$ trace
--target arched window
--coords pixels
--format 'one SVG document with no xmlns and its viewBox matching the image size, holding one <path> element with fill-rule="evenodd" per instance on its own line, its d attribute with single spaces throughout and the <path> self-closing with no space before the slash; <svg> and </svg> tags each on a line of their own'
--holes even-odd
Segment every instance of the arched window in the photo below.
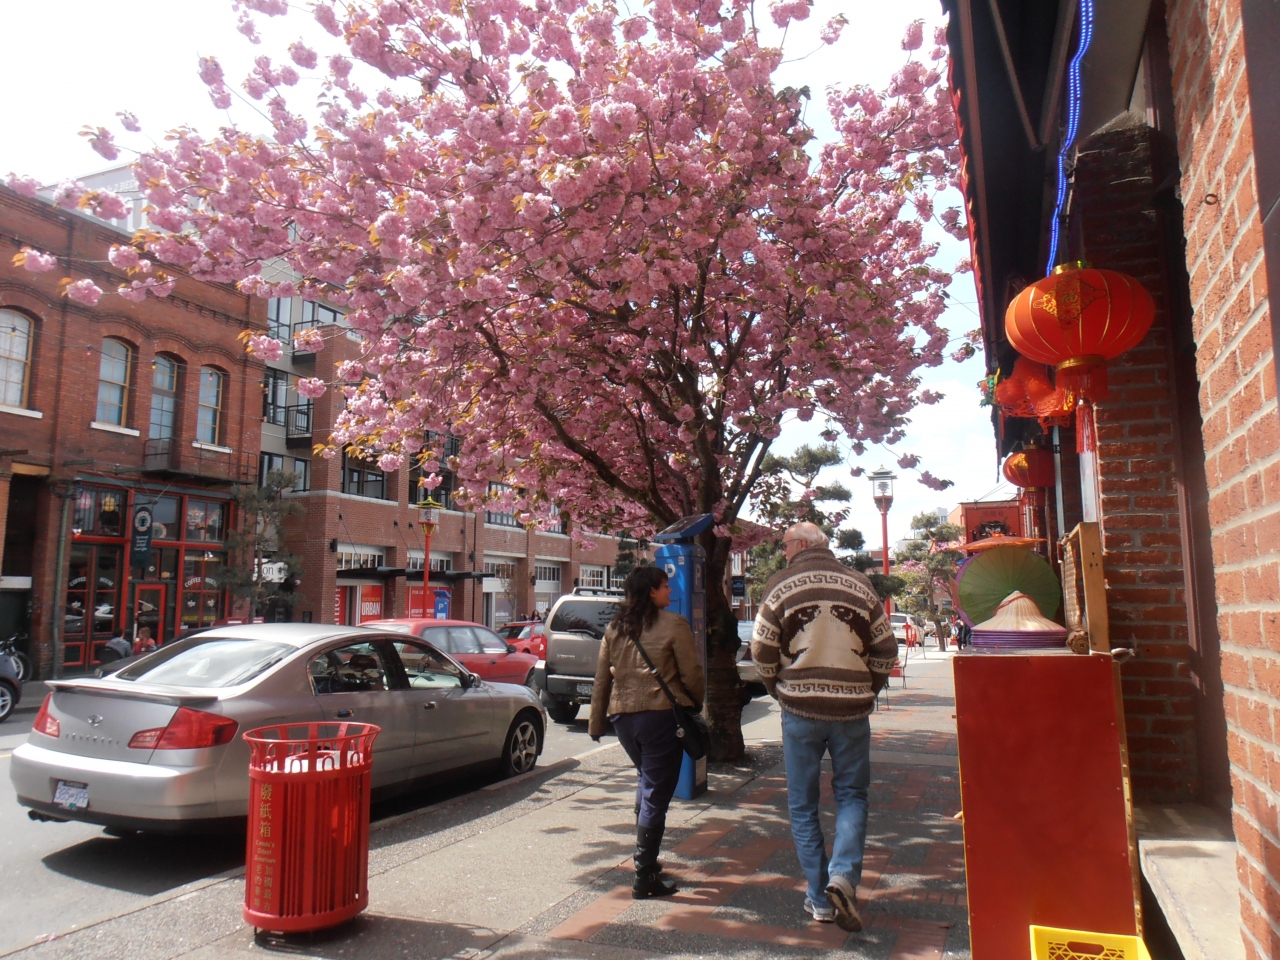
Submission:
<svg viewBox="0 0 1280 960">
<path fill-rule="evenodd" d="M 10 310 L 0 310 L 0 404 L 13 407 L 26 407 L 27 389 L 31 344 L 31 321 L 21 314 Z"/>
<path fill-rule="evenodd" d="M 153 362 L 152 390 L 149 435 L 149 439 L 169 439 L 175 436 L 178 414 L 178 399 L 180 395 L 180 381 L 182 364 L 174 358 L 158 354 Z"/>
<path fill-rule="evenodd" d="M 221 409 L 224 391 L 224 374 L 212 367 L 202 367 L 200 372 L 199 395 L 199 405 L 197 427 L 197 441 L 217 446 L 219 442 L 221 427 Z"/>
<path fill-rule="evenodd" d="M 96 417 L 97 422 L 119 426 L 126 425 L 129 380 L 132 356 L 129 346 L 119 340 L 105 339 L 102 344 Z"/>
</svg>

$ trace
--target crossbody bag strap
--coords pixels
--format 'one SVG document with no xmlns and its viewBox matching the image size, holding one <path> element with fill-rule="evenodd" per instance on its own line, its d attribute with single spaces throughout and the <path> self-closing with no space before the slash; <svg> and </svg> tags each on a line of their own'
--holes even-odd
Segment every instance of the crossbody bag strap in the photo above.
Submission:
<svg viewBox="0 0 1280 960">
<path fill-rule="evenodd" d="M 650 670 L 663 692 L 674 707 L 682 706 L 676 699 L 669 688 L 640 642 L 638 637 L 632 636 L 630 638 L 634 644 Z"/>
</svg>

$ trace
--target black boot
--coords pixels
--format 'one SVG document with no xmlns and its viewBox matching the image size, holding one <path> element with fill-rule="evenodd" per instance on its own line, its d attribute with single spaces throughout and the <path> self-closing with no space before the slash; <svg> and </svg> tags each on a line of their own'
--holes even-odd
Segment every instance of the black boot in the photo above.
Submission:
<svg viewBox="0 0 1280 960">
<path fill-rule="evenodd" d="M 637 846 L 634 859 L 635 877 L 633 884 L 633 899 L 642 899 L 673 895 L 677 890 L 675 883 L 661 878 L 657 858 L 663 834 L 663 827 L 648 827 L 637 825 Z"/>
<path fill-rule="evenodd" d="M 635 819 L 636 819 L 638 825 L 638 820 L 640 813 L 641 805 L 639 801 L 637 801 L 634 808 Z M 655 861 L 655 866 L 659 874 L 663 873 L 664 865 L 659 861 Z M 662 829 L 665 830 L 665 823 Z"/>
</svg>

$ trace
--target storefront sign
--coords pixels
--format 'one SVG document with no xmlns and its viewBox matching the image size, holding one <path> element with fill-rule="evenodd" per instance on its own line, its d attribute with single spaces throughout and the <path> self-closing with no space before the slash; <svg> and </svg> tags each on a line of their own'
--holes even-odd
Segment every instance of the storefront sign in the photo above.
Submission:
<svg viewBox="0 0 1280 960">
<path fill-rule="evenodd" d="M 151 507 L 144 505 L 135 506 L 133 517 L 131 535 L 131 548 L 132 564 L 144 567 L 150 558 L 152 537 L 153 517 Z"/>
<path fill-rule="evenodd" d="M 746 578 L 743 576 L 733 576 L 731 583 L 731 592 L 733 597 L 745 597 L 746 593 Z"/>
<path fill-rule="evenodd" d="M 359 588 L 359 613 L 358 622 L 362 623 L 372 620 L 382 619 L 383 589 L 380 585 L 364 585 Z"/>
<path fill-rule="evenodd" d="M 345 587 L 338 587 L 335 596 L 335 624 L 344 625 L 348 623 L 347 612 L 348 592 L 349 588 Z"/>
</svg>

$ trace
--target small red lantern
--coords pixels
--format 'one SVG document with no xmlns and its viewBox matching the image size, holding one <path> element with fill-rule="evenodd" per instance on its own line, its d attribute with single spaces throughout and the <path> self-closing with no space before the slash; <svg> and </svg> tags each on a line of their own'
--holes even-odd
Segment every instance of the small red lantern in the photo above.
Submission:
<svg viewBox="0 0 1280 960">
<path fill-rule="evenodd" d="M 1023 489 L 1031 506 L 1042 509 L 1047 500 L 1047 490 L 1056 484 L 1056 475 L 1054 457 L 1051 451 L 1037 447 L 1031 447 L 1011 454 L 1005 461 L 1002 468 L 1003 475 L 1011 483 Z"/>
<path fill-rule="evenodd" d="M 1154 321 L 1155 305 L 1149 293 L 1132 277 L 1116 271 L 1092 269 L 1078 262 L 1057 266 L 1050 275 L 1029 285 L 1013 299 L 1006 312 L 1006 333 L 1011 344 L 1024 357 L 1056 367 L 1055 388 L 1076 396 L 1080 449 L 1092 449 L 1093 424 L 1088 405 L 1107 399 L 1106 362 L 1139 345 Z"/>
</svg>

